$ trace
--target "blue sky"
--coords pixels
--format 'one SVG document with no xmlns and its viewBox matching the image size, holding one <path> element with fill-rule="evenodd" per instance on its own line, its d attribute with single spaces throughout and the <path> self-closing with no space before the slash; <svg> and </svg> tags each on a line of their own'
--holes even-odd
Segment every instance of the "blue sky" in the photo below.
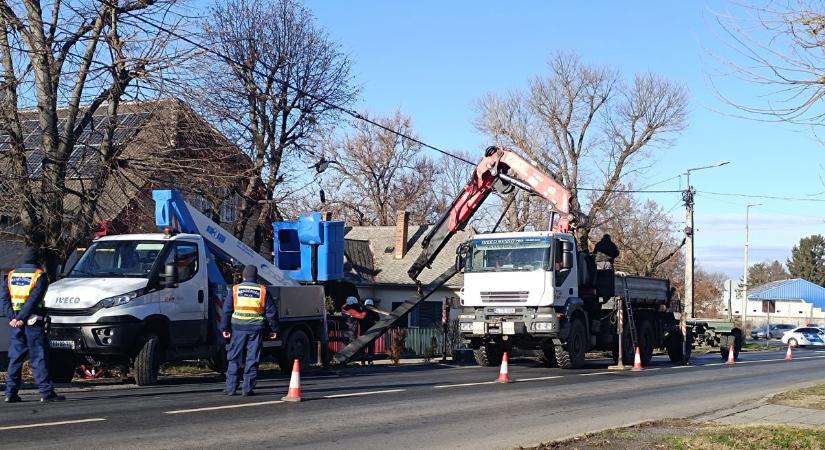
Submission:
<svg viewBox="0 0 825 450">
<path fill-rule="evenodd" d="M 745 204 L 764 203 L 751 209 L 751 263 L 771 258 L 784 260 L 800 237 L 825 231 L 825 204 L 713 196 L 700 191 L 801 197 L 825 191 L 825 145 L 815 140 L 811 130 L 786 124 L 757 122 L 733 117 L 707 81 L 720 67 L 710 53 L 726 58 L 736 57 L 724 44 L 713 12 L 730 9 L 730 3 L 719 1 L 693 2 L 575 2 L 411 1 L 403 2 L 307 0 L 305 4 L 354 62 L 354 76 L 363 89 L 357 109 L 385 115 L 397 109 L 411 116 L 421 139 L 441 148 L 481 151 L 488 143 L 473 126 L 475 101 L 485 94 L 523 88 L 529 79 L 545 72 L 547 58 L 558 50 L 577 52 L 585 62 L 613 66 L 630 78 L 636 72 L 652 71 L 685 85 L 691 93 L 689 126 L 672 147 L 655 153 L 656 163 L 634 182 L 637 186 L 672 177 L 690 168 L 729 159 L 730 165 L 692 174 L 693 184 L 700 193 L 696 204 L 696 256 L 700 266 L 738 276 L 742 272 Z M 759 94 L 749 83 L 728 79 L 715 79 L 725 93 L 747 100 Z M 677 193 L 653 197 L 681 221 L 684 215 Z M 679 179 L 656 186 L 660 189 L 680 189 Z"/>
</svg>

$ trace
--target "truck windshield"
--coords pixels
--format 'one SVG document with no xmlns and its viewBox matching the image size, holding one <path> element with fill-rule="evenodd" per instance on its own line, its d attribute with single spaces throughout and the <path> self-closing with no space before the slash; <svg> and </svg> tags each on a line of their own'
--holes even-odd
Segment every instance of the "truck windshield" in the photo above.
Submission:
<svg viewBox="0 0 825 450">
<path fill-rule="evenodd" d="M 116 277 L 147 278 L 164 247 L 164 243 L 148 241 L 100 241 L 94 243 L 87 249 L 68 275 L 69 278 L 89 278 L 93 277 L 108 278 Z"/>
<path fill-rule="evenodd" d="M 551 243 L 550 238 L 534 237 L 532 238 L 491 239 L 478 239 L 470 242 L 470 249 L 465 266 L 465 272 L 517 271 L 526 271 L 547 270 L 550 253 Z"/>
</svg>

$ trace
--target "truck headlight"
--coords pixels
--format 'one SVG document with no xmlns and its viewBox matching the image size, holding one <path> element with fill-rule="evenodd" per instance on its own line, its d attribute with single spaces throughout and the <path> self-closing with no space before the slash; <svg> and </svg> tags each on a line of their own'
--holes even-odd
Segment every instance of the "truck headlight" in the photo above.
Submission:
<svg viewBox="0 0 825 450">
<path fill-rule="evenodd" d="M 460 322 L 460 331 L 472 331 L 473 327 L 473 323 L 471 322 Z"/>
<path fill-rule="evenodd" d="M 141 294 L 141 290 L 138 290 L 130 292 L 124 294 L 103 299 L 100 303 L 101 303 L 102 307 L 107 308 L 124 305 L 130 302 Z"/>
<path fill-rule="evenodd" d="M 554 323 L 550 322 L 536 322 L 532 324 L 535 331 L 549 331 L 553 330 L 554 326 Z"/>
</svg>

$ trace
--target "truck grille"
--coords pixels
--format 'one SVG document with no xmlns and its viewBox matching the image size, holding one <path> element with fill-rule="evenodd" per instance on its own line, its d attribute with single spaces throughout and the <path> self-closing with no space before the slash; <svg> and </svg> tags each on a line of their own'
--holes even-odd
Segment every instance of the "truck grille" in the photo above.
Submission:
<svg viewBox="0 0 825 450">
<path fill-rule="evenodd" d="M 497 291 L 495 292 L 481 292 L 480 294 L 482 302 L 486 303 L 503 302 L 514 302 L 512 303 L 525 302 L 528 300 L 528 291 Z"/>
</svg>

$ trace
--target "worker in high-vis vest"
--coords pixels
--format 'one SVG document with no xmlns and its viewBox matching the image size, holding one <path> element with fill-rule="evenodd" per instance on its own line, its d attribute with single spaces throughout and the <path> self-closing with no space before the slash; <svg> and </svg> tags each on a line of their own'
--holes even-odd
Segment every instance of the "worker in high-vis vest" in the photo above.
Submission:
<svg viewBox="0 0 825 450">
<path fill-rule="evenodd" d="M 257 267 L 248 264 L 243 271 L 243 281 L 233 287 L 231 301 L 224 301 L 223 315 L 221 327 L 224 338 L 230 339 L 230 347 L 227 355 L 228 365 L 225 394 L 236 395 L 239 382 L 239 372 L 241 364 L 245 366 L 243 375 L 242 396 L 253 396 L 262 349 L 264 333 L 268 330 L 271 339 L 276 339 L 279 325 L 277 307 L 273 297 L 266 287 L 257 282 Z"/>
<path fill-rule="evenodd" d="M 10 327 L 9 363 L 6 380 L 5 403 L 16 403 L 22 401 L 18 391 L 22 383 L 22 367 L 27 353 L 30 360 L 34 379 L 38 387 L 41 402 L 64 401 L 65 397 L 55 393 L 48 371 L 47 358 L 49 349 L 45 326 L 46 321 L 44 299 L 48 286 L 48 279 L 39 262 L 39 249 L 30 246 L 24 251 L 23 264 L 8 273 L 5 281 L 0 288 L 0 302 Z"/>
</svg>

